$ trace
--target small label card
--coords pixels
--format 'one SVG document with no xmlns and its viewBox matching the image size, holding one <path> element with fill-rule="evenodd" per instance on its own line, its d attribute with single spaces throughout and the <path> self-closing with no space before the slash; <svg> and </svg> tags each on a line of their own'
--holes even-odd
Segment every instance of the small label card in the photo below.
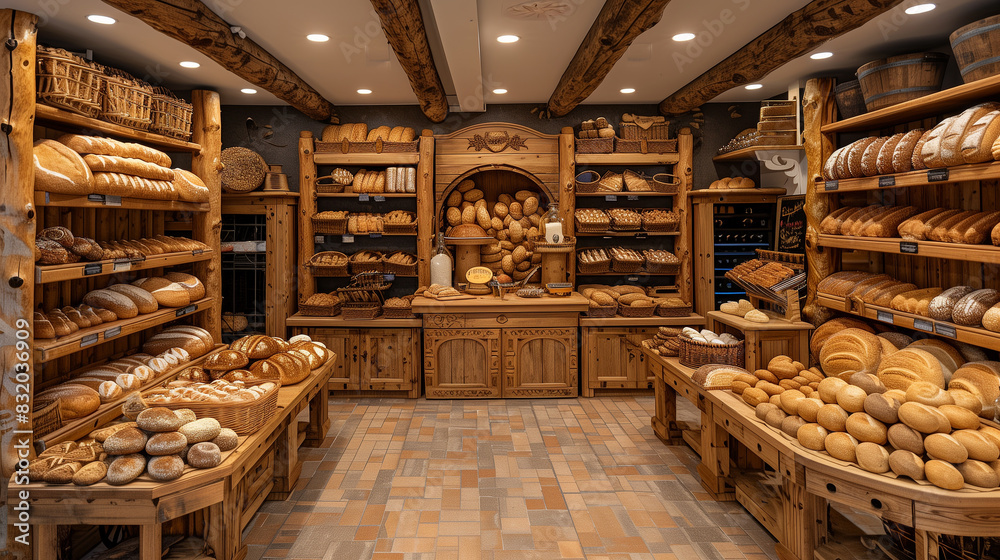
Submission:
<svg viewBox="0 0 1000 560">
<path fill-rule="evenodd" d="M 895 186 L 896 182 L 894 176 L 883 176 L 878 178 L 878 186 L 881 188 L 887 187 L 891 187 Z"/>
<path fill-rule="evenodd" d="M 85 276 L 96 275 L 102 273 L 103 265 L 100 263 L 85 264 L 83 274 Z M 117 265 L 115 269 L 117 272 Z"/>
<path fill-rule="evenodd" d="M 605 195 L 605 200 L 609 202 L 616 202 L 618 198 L 617 195 Z"/>
<path fill-rule="evenodd" d="M 894 324 L 894 315 L 890 312 L 878 310 L 876 313 L 877 315 L 877 320 L 883 322 L 890 324 Z"/>
<path fill-rule="evenodd" d="M 342 238 L 342 243 L 354 243 L 355 241 L 355 235 L 351 235 L 347 234 L 349 235 L 343 235 Z"/>
<path fill-rule="evenodd" d="M 314 243 L 321 244 L 325 242 L 325 237 L 322 235 L 315 235 L 314 238 Z"/>
<path fill-rule="evenodd" d="M 639 200 L 639 196 L 637 195 L 627 195 L 627 200 L 630 201 L 637 201 Z"/>
<path fill-rule="evenodd" d="M 120 335 L 122 330 L 120 325 L 106 330 L 104 333 L 104 339 L 110 339 L 116 337 Z"/>
<path fill-rule="evenodd" d="M 935 332 L 940 335 L 951 338 L 957 338 L 957 332 L 955 326 L 947 324 L 941 323 L 935 323 Z"/>
<path fill-rule="evenodd" d="M 358 197 L 359 202 L 365 202 L 369 201 L 369 194 L 365 193 L 361 193 Z"/>
<path fill-rule="evenodd" d="M 376 195 L 372 198 L 374 202 L 385 202 L 386 198 L 385 196 L 380 195 Z"/>
<path fill-rule="evenodd" d="M 919 330 L 926 332 L 934 332 L 933 324 L 929 321 L 922 319 L 914 319 L 913 328 Z"/>
<path fill-rule="evenodd" d="M 99 336 L 96 332 L 85 336 L 80 340 L 80 349 L 97 343 Z"/>
<path fill-rule="evenodd" d="M 193 304 L 186 307 L 178 309 L 175 316 L 179 317 L 195 312 L 197 308 L 197 305 Z"/>
<path fill-rule="evenodd" d="M 940 169 L 932 169 L 927 172 L 927 182 L 938 182 L 947 181 L 949 178 L 949 169 L 945 168 Z"/>
<path fill-rule="evenodd" d="M 835 180 L 831 180 L 833 181 L 826 181 L 825 184 L 825 190 L 828 191 L 835 191 L 839 189 L 839 181 Z"/>
<path fill-rule="evenodd" d="M 905 254 L 917 254 L 919 250 L 919 245 L 915 242 L 905 241 L 900 243 L 900 253 Z"/>
</svg>

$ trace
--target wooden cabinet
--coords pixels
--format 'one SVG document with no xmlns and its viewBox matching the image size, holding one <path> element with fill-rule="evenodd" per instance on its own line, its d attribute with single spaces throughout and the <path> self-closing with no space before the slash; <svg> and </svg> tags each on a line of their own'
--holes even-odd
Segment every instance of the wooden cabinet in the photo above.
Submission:
<svg viewBox="0 0 1000 560">
<path fill-rule="evenodd" d="M 583 369 L 583 396 L 592 397 L 598 389 L 652 389 L 652 376 L 647 367 L 645 355 L 641 352 L 641 341 L 653 337 L 657 331 L 657 327 L 617 328 L 586 327 L 582 329 L 582 347 L 584 352 Z"/>
<path fill-rule="evenodd" d="M 296 334 L 303 333 L 324 344 L 338 355 L 338 360 L 329 380 L 328 389 L 335 391 L 361 391 L 404 392 L 411 398 L 419 397 L 421 392 L 420 377 L 420 330 L 415 328 L 318 328 L 296 328 Z"/>
<path fill-rule="evenodd" d="M 424 372 L 427 398 L 499 398 L 501 394 L 501 329 L 424 329 Z"/>
<path fill-rule="evenodd" d="M 312 329 L 304 329 L 303 332 L 315 340 L 324 343 L 329 350 L 337 354 L 338 360 L 329 379 L 329 390 L 341 390 L 356 389 L 360 388 L 359 377 L 358 355 L 355 351 L 355 345 L 352 341 L 352 329 L 314 328 Z"/>
<path fill-rule="evenodd" d="M 503 353 L 503 387 L 502 396 L 507 398 L 558 397 L 578 396 L 578 373 L 577 328 L 532 328 L 528 329 L 503 329 L 501 338 Z"/>
</svg>

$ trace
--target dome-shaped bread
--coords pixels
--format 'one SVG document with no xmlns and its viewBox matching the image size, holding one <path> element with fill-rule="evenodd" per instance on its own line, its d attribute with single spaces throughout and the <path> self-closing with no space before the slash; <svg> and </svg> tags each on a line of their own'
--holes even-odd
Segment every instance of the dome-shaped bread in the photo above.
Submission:
<svg viewBox="0 0 1000 560">
<path fill-rule="evenodd" d="M 921 381 L 932 383 L 939 387 L 944 388 L 944 376 L 940 362 L 932 353 L 911 347 L 900 351 L 884 358 L 878 368 L 878 376 L 887 389 L 900 389 L 904 391 L 914 382 Z"/>
<path fill-rule="evenodd" d="M 476 224 L 470 223 L 466 223 L 454 227 L 448 237 L 472 238 L 479 237 L 487 237 L 486 231 L 483 228 Z"/>
<path fill-rule="evenodd" d="M 919 349 L 931 353 L 941 364 L 946 382 L 950 381 L 952 374 L 964 364 L 965 360 L 959 350 L 944 341 L 936 339 L 922 339 L 914 342 L 907 347 L 910 349 Z"/>
<path fill-rule="evenodd" d="M 882 354 L 882 344 L 876 335 L 868 331 L 856 328 L 847 328 L 831 336 L 823 345 L 820 355 L 820 360 L 823 371 L 829 376 L 839 376 L 843 374 L 851 374 L 855 372 L 876 373 Z"/>
<path fill-rule="evenodd" d="M 848 317 L 843 317 L 830 320 L 816 328 L 810 341 L 810 352 L 816 356 L 819 356 L 824 345 L 831 336 L 849 328 L 855 328 L 875 333 L 871 326 L 861 320 Z"/>
</svg>

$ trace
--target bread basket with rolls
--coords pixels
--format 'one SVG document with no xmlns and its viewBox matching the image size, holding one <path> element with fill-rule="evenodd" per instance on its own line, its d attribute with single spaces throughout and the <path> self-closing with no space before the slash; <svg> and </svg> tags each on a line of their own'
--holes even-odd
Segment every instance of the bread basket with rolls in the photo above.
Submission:
<svg viewBox="0 0 1000 560">
<path fill-rule="evenodd" d="M 244 387 L 269 387 L 266 391 L 255 400 L 227 401 L 195 400 L 180 398 L 163 401 L 148 401 L 150 405 L 168 408 L 172 410 L 191 409 L 198 418 L 215 418 L 223 428 L 230 428 L 239 435 L 253 434 L 267 423 L 276 412 L 278 395 L 281 384 L 278 379 L 259 379 L 242 381 Z M 167 389 L 159 389 L 148 393 L 145 397 L 165 391 Z"/>
<path fill-rule="evenodd" d="M 319 277 L 339 277 L 348 276 L 348 258 L 344 253 L 333 251 L 317 252 L 310 260 L 306 266 L 310 267 L 314 276 Z"/>
<path fill-rule="evenodd" d="M 727 333 L 719 334 L 706 330 L 698 331 L 687 326 L 678 337 L 680 343 L 679 354 L 680 363 L 686 367 L 697 368 L 707 364 L 717 364 L 744 367 L 745 363 L 744 352 L 744 341 L 738 339 Z"/>
</svg>

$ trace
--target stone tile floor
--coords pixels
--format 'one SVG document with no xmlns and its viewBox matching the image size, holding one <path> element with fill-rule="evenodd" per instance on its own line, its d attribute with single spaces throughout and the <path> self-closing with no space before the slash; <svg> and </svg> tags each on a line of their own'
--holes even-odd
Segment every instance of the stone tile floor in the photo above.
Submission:
<svg viewBox="0 0 1000 560">
<path fill-rule="evenodd" d="M 697 457 L 687 446 L 664 446 L 648 425 L 653 409 L 652 396 L 542 400 L 440 401 L 368 398 L 330 400 L 331 429 L 321 449 L 302 448 L 303 473 L 289 501 L 265 503 L 245 531 L 249 560 L 268 558 L 342 560 L 538 560 L 583 558 L 594 560 L 774 559 L 774 540 L 739 504 L 714 502 L 702 491 L 696 473 Z M 682 420 L 697 421 L 697 410 L 686 402 L 678 402 Z"/>
</svg>

